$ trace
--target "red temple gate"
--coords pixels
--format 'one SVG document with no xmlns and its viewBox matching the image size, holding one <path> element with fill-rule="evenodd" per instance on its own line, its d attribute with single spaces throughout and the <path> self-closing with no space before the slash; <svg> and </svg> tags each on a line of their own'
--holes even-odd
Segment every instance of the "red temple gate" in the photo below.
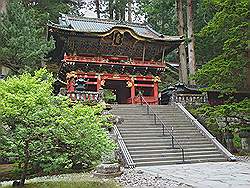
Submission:
<svg viewBox="0 0 250 188">
<path fill-rule="evenodd" d="M 49 37 L 51 34 L 56 41 L 56 48 L 53 53 L 54 58 L 62 59 L 61 67 L 58 74 L 58 78 L 61 82 L 66 84 L 67 92 L 71 98 L 79 99 L 82 97 L 76 91 L 76 84 L 80 79 L 84 79 L 86 83 L 85 91 L 89 92 L 88 97 L 96 97 L 93 92 L 98 92 L 102 89 L 110 89 L 114 90 L 117 97 L 117 102 L 124 104 L 135 104 L 141 102 L 138 96 L 139 92 L 143 95 L 147 102 L 151 104 L 158 104 L 158 84 L 160 81 L 160 75 L 165 69 L 164 56 L 179 46 L 178 45 L 184 40 L 180 37 L 173 37 L 165 36 L 156 32 L 146 24 L 132 23 L 87 18 L 62 15 L 59 20 L 59 24 L 52 23 L 48 25 L 49 29 Z"/>
</svg>

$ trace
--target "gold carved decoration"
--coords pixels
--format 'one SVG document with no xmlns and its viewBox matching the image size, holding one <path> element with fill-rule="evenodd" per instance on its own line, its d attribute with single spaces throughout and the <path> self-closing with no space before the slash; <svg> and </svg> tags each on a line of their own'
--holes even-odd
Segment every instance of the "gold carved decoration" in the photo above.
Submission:
<svg viewBox="0 0 250 188">
<path fill-rule="evenodd" d="M 161 82 L 161 80 L 159 76 L 155 76 L 153 80 L 155 82 Z"/>
<path fill-rule="evenodd" d="M 121 45 L 123 41 L 124 35 L 125 34 L 118 31 L 114 31 L 113 34 L 113 45 Z"/>
<path fill-rule="evenodd" d="M 116 74 L 114 74 L 113 77 L 114 79 L 118 78 L 116 79 L 120 78 L 120 76 Z"/>
<path fill-rule="evenodd" d="M 66 79 L 77 78 L 77 75 L 75 71 L 71 71 L 71 72 L 66 74 Z"/>
<path fill-rule="evenodd" d="M 101 80 L 101 86 L 105 86 L 105 80 Z"/>
<path fill-rule="evenodd" d="M 130 88 L 131 88 L 133 84 L 132 83 L 131 81 L 127 81 L 126 84 L 127 82 L 127 87 Z"/>
</svg>

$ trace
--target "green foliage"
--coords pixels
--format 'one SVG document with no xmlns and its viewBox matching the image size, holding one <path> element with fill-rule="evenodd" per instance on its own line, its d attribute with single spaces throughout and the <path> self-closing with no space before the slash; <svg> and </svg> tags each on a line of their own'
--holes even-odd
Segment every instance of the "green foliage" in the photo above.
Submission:
<svg viewBox="0 0 250 188">
<path fill-rule="evenodd" d="M 215 13 L 213 17 L 203 29 L 197 34 L 198 40 L 202 40 L 198 47 L 206 52 L 206 57 L 205 61 L 210 61 L 202 67 L 202 69 L 198 70 L 194 78 L 198 81 L 199 84 L 206 85 L 213 89 L 235 90 L 244 88 L 244 82 L 246 75 L 246 69 L 248 61 L 247 58 L 248 34 L 248 26 L 249 28 L 248 17 L 249 13 L 247 0 L 238 1 L 230 0 L 213 0 L 206 6 L 211 6 L 216 7 L 217 12 Z"/>
<path fill-rule="evenodd" d="M 233 143 L 236 148 L 241 148 L 241 137 L 240 139 L 239 134 L 234 134 Z"/>
<path fill-rule="evenodd" d="M 215 132 L 228 130 L 234 130 L 237 128 L 244 128 L 249 127 L 247 122 L 249 122 L 250 118 L 250 99 L 246 99 L 240 102 L 233 102 L 222 105 L 215 106 L 211 106 L 207 104 L 197 108 L 192 108 L 191 111 L 194 115 L 198 116 L 206 125 L 210 130 L 211 131 L 215 133 Z"/>
<path fill-rule="evenodd" d="M 109 89 L 105 89 L 103 90 L 104 94 L 104 101 L 111 104 L 115 102 L 116 100 L 116 95 L 112 92 L 113 91 Z"/>
<path fill-rule="evenodd" d="M 33 10 L 35 15 L 34 15 L 38 21 L 40 26 L 43 27 L 47 25 L 48 20 L 55 22 L 57 22 L 60 13 L 68 13 L 72 11 L 73 11 L 73 5 L 75 5 L 75 1 L 65 0 L 46 0 L 38 1 L 35 3 L 30 3 L 30 0 L 23 0 L 24 3 L 28 9 L 32 9 Z"/>
<path fill-rule="evenodd" d="M 26 69 L 30 70 L 40 66 L 42 58 L 46 56 L 45 55 L 53 46 L 51 41 L 47 42 L 44 36 L 43 38 L 43 28 L 40 28 L 37 26 L 38 22 L 34 15 L 34 11 L 30 9 L 26 9 L 20 0 L 12 0 L 8 5 L 7 9 L 7 13 L 0 15 L 0 60 L 1 64 L 9 68 L 15 72 L 19 72 Z"/>
<path fill-rule="evenodd" d="M 14 162 L 18 164 L 17 172 L 21 174 L 21 179 L 25 178 L 27 173 L 38 173 L 36 172 L 49 173 L 59 171 L 63 171 L 67 169 L 82 169 L 94 165 L 100 159 L 102 154 L 110 152 L 115 146 L 101 127 L 106 122 L 108 117 L 101 115 L 103 108 L 99 105 L 90 107 L 79 103 L 72 106 L 68 99 L 63 97 L 57 97 L 52 95 L 52 75 L 47 73 L 46 69 L 40 69 L 33 77 L 30 73 L 25 73 L 19 76 L 11 77 L 6 80 L 0 80 L 0 111 L 1 139 L 5 140 L 0 144 L 0 157 L 14 158 Z"/>
<path fill-rule="evenodd" d="M 177 23 L 176 10 L 175 4 L 175 0 L 167 0 L 169 1 L 163 0 L 143 0 L 139 2 L 142 15 L 143 14 L 145 14 L 148 23 L 152 25 L 155 30 L 165 34 L 172 35 L 176 35 L 177 31 L 177 26 L 176 28 Z"/>
</svg>

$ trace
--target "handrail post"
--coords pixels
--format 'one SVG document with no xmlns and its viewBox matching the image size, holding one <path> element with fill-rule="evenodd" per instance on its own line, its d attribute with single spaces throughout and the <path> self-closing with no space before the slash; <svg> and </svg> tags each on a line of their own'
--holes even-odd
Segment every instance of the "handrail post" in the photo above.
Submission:
<svg viewBox="0 0 250 188">
<path fill-rule="evenodd" d="M 174 130 L 172 125 L 171 130 L 172 142 L 172 148 L 174 148 L 174 138 L 173 134 Z"/>
<path fill-rule="evenodd" d="M 140 93 L 140 99 L 141 105 L 143 105 L 142 96 Z"/>
<path fill-rule="evenodd" d="M 185 149 L 181 148 L 182 152 L 182 158 L 183 164 L 185 162 L 184 155 L 184 150 Z"/>
<path fill-rule="evenodd" d="M 156 126 L 156 114 L 154 114 L 154 122 Z"/>
<path fill-rule="evenodd" d="M 172 150 L 174 147 L 174 139 L 173 135 L 171 135 L 172 145 Z"/>
<path fill-rule="evenodd" d="M 165 135 L 165 128 L 164 124 L 162 124 L 163 136 Z"/>
<path fill-rule="evenodd" d="M 147 104 L 147 116 L 149 113 L 149 106 Z"/>
</svg>

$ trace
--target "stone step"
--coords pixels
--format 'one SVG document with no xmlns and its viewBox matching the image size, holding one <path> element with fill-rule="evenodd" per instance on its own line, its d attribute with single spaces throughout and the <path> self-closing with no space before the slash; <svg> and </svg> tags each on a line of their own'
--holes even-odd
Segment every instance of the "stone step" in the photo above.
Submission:
<svg viewBox="0 0 250 188">
<path fill-rule="evenodd" d="M 148 120 L 148 121 L 144 119 L 144 120 L 137 119 L 133 120 L 127 120 L 125 118 L 123 124 L 136 124 L 143 125 L 148 124 L 155 125 L 154 122 L 154 120 Z M 175 126 L 180 125 L 188 125 L 192 126 L 192 125 L 189 121 L 185 120 L 170 120 L 172 121 L 168 120 L 170 121 L 164 121 L 162 122 L 166 125 L 171 125 Z M 156 124 L 160 124 L 158 121 Z"/>
<path fill-rule="evenodd" d="M 162 132 L 162 127 L 158 126 L 160 127 L 154 127 L 150 126 L 140 127 L 136 126 L 138 127 L 128 126 L 123 126 L 121 127 L 120 125 L 119 130 L 120 132 L 127 131 L 155 131 Z M 193 127 L 173 127 L 173 131 L 174 133 L 177 132 L 194 132 L 198 131 L 199 133 L 199 130 Z M 172 128 L 171 127 L 167 127 L 166 129 L 172 132 Z"/>
<path fill-rule="evenodd" d="M 139 144 L 143 144 L 147 145 L 145 144 L 156 143 L 163 144 L 170 143 L 171 141 L 170 137 L 169 139 L 152 139 L 152 140 L 150 139 L 146 140 L 148 139 L 140 140 L 124 140 L 126 144 L 126 145 Z M 192 144 L 197 145 L 207 144 L 210 143 L 209 140 L 205 139 L 197 140 L 188 140 L 188 141 L 184 139 L 180 140 L 178 140 L 179 143 L 183 145 L 187 144 L 188 145 Z"/>
<path fill-rule="evenodd" d="M 117 107 L 130 106 L 142 106 L 139 104 L 113 104 L 110 106 Z M 165 106 L 167 106 L 166 104 Z"/>
<path fill-rule="evenodd" d="M 119 125 L 118 127 L 120 131 L 125 130 L 140 130 L 144 129 L 151 130 L 149 129 L 154 130 L 162 130 L 162 126 L 160 125 L 156 125 L 152 124 L 154 125 Z M 192 126 L 173 126 L 174 130 L 178 131 L 182 131 L 183 129 L 183 131 L 188 130 L 193 131 L 197 130 L 198 132 L 198 129 L 196 127 Z M 171 130 L 171 126 L 169 126 L 165 127 L 169 130 Z"/>
<path fill-rule="evenodd" d="M 181 148 L 178 144 L 174 145 L 175 148 L 173 149 L 171 144 L 163 146 L 145 147 L 147 146 L 138 146 L 130 147 L 132 146 L 127 147 L 129 151 L 129 152 L 134 153 L 136 152 L 141 153 L 158 153 L 162 152 L 167 153 L 177 153 L 181 151 Z M 207 151 L 214 150 L 218 151 L 216 147 L 211 144 L 205 144 L 200 146 L 196 145 L 181 145 L 185 152 L 186 151 Z"/>
<path fill-rule="evenodd" d="M 138 162 L 142 162 L 159 161 L 167 161 L 176 160 L 177 158 L 182 159 L 182 155 L 178 156 L 170 157 L 172 156 L 158 157 L 152 158 L 148 157 L 150 158 L 143 157 L 145 158 L 135 158 L 132 160 L 136 163 Z M 203 159 L 208 160 L 210 158 L 214 159 L 217 158 L 222 158 L 224 157 L 220 154 L 216 154 L 200 155 L 199 154 L 197 155 L 188 156 L 187 160 L 193 160 L 191 159 L 201 160 Z"/>
<path fill-rule="evenodd" d="M 161 127 L 157 128 L 158 127 L 154 128 L 150 127 L 151 128 L 136 128 L 132 127 L 134 128 L 119 128 L 119 131 L 123 133 L 137 133 L 139 134 L 140 132 L 147 133 L 147 132 L 152 133 L 160 133 L 158 132 L 162 133 L 163 131 L 163 129 Z M 170 131 L 174 135 L 175 133 L 179 134 L 182 133 L 180 134 L 184 134 L 188 133 L 187 134 L 197 133 L 201 134 L 200 133 L 197 129 L 175 129 L 173 126 L 173 131 L 170 127 L 166 128 L 164 126 L 164 131 Z"/>
<path fill-rule="evenodd" d="M 170 110 L 179 112 L 181 111 L 177 108 L 173 107 L 169 108 L 150 108 L 155 112 L 159 112 L 172 111 Z M 146 110 L 146 108 L 141 108 L 144 109 Z"/>
<path fill-rule="evenodd" d="M 135 126 L 142 127 L 147 126 L 158 127 L 156 126 L 161 127 L 162 125 L 162 123 L 158 122 L 155 124 L 154 121 L 150 120 L 148 121 L 136 120 L 132 121 L 124 120 L 122 124 L 119 125 L 119 127 L 124 126 L 130 125 L 130 126 L 134 125 Z M 169 121 L 167 122 L 162 122 L 164 123 L 166 127 L 173 127 L 171 126 L 175 127 L 176 125 L 176 127 L 181 126 L 191 127 L 195 127 L 195 126 L 188 122 L 182 121 L 184 122 L 173 121 Z"/>
<path fill-rule="evenodd" d="M 161 136 L 162 134 L 162 132 L 148 132 L 138 131 L 134 132 L 136 131 L 131 132 L 125 131 L 127 132 L 120 132 L 123 138 L 128 137 L 126 138 L 131 137 L 144 137 Z M 172 135 L 178 140 L 180 138 L 198 138 L 203 137 L 199 132 L 189 133 L 180 133 L 174 132 L 176 133 Z M 165 135 L 163 136 L 170 137 L 170 134 L 169 133 L 165 131 Z"/>
<path fill-rule="evenodd" d="M 163 112 L 147 112 L 147 111 L 139 109 L 125 109 L 121 110 L 111 110 L 110 112 L 115 115 L 119 114 L 122 115 L 127 116 L 135 114 L 133 115 L 153 116 L 154 113 L 157 114 L 159 116 L 178 116 L 187 117 L 182 112 L 171 110 Z M 132 113 L 133 112 L 137 113 L 136 114 Z"/>
<path fill-rule="evenodd" d="M 117 108 L 113 108 L 109 111 L 119 112 L 121 111 L 132 110 L 137 110 L 144 111 L 144 109 L 139 106 L 140 107 L 136 106 L 134 107 L 129 107 Z"/>
<path fill-rule="evenodd" d="M 151 118 L 149 117 L 153 118 L 153 114 L 149 115 L 141 111 L 136 111 L 126 110 L 128 111 L 117 112 L 113 113 L 115 112 L 110 112 L 114 115 L 118 115 L 118 116 L 126 118 L 130 116 L 141 116 Z M 167 113 L 160 115 L 157 113 L 156 113 L 158 117 L 162 118 L 167 117 L 180 118 L 184 118 L 188 119 L 185 115 L 174 112 L 172 113 Z"/>
<path fill-rule="evenodd" d="M 171 140 L 167 140 L 169 141 L 155 142 L 148 143 L 146 142 L 140 142 L 134 143 L 136 142 L 129 143 L 125 141 L 126 146 L 129 147 L 137 147 L 148 146 L 152 146 L 152 147 L 165 145 L 166 146 L 171 146 Z M 209 144 L 213 145 L 207 141 L 202 143 L 198 143 L 194 141 L 192 142 L 179 142 L 179 144 L 183 147 L 192 147 L 192 146 L 196 147 L 200 147 L 205 146 Z"/>
<path fill-rule="evenodd" d="M 130 151 L 146 151 L 161 150 L 165 150 L 171 152 L 171 150 L 173 150 L 171 145 L 170 144 L 168 145 L 163 145 L 151 147 L 152 146 L 129 146 L 128 149 Z M 189 146 L 188 148 L 213 148 L 213 145 L 211 144 L 205 144 L 201 146 L 193 145 L 192 146 L 192 147 Z M 174 149 L 174 150 L 178 149 L 179 151 L 179 145 L 175 144 L 176 149 Z M 187 148 L 183 148 L 186 149 L 187 149 Z"/>
<path fill-rule="evenodd" d="M 160 128 L 161 130 L 162 126 L 161 124 L 139 124 L 141 125 L 135 124 L 131 124 L 123 123 L 125 124 L 118 125 L 119 130 L 121 128 L 135 128 L 139 129 L 150 128 Z M 196 127 L 190 124 L 178 125 L 165 124 L 165 127 L 169 129 L 171 129 L 172 125 L 175 129 L 196 129 L 197 131 Z"/>
<path fill-rule="evenodd" d="M 123 122 L 123 124 L 118 125 L 118 128 L 134 127 L 139 128 L 162 128 L 162 124 L 157 123 L 157 124 L 152 123 L 154 122 L 145 122 L 138 124 L 136 124 L 132 122 Z M 188 128 L 193 129 L 191 128 L 195 128 L 197 127 L 191 124 L 185 123 L 179 123 L 167 122 L 167 123 L 165 122 L 164 124 L 166 128 L 176 127 L 177 128 Z"/>
<path fill-rule="evenodd" d="M 132 118 L 130 119 L 124 119 L 123 125 L 124 124 L 130 123 L 139 124 L 146 124 L 150 123 L 151 124 L 155 124 L 155 122 L 153 118 L 152 119 L 150 118 L 151 119 L 143 118 L 136 118 L 136 116 L 133 120 Z M 161 120 L 164 124 L 168 125 L 172 124 L 171 125 L 178 123 L 177 124 L 181 123 L 185 124 L 189 124 L 192 125 L 190 121 L 183 119 L 161 119 Z M 156 120 L 156 124 L 160 124 L 162 123 L 158 120 Z"/>
<path fill-rule="evenodd" d="M 137 150 L 139 151 L 134 150 L 130 150 L 129 153 L 132 155 L 139 155 L 146 154 L 144 155 L 149 154 L 149 155 L 152 154 L 157 154 L 166 153 L 164 154 L 173 153 L 179 153 L 182 151 L 179 149 L 167 149 L 169 150 L 163 149 L 159 149 L 161 150 Z M 195 147 L 193 148 L 184 148 L 184 153 L 189 152 L 201 152 L 212 151 L 216 151 L 218 152 L 217 148 L 213 146 L 207 146 L 209 147 L 199 148 L 200 147 L 196 148 Z"/>
<path fill-rule="evenodd" d="M 150 105 L 151 108 L 158 108 L 156 109 L 165 108 L 163 109 L 168 108 L 176 108 L 176 106 L 172 104 L 168 104 L 170 105 Z M 145 105 L 144 104 L 144 106 L 145 106 Z"/>
<path fill-rule="evenodd" d="M 135 135 L 139 137 L 144 136 L 161 135 L 164 133 L 161 131 L 147 131 L 143 130 L 139 131 L 131 131 L 127 130 L 125 131 L 120 131 L 120 132 L 122 136 L 122 137 L 133 136 Z M 192 136 L 198 137 L 202 135 L 197 131 L 196 133 L 196 131 L 194 132 L 195 131 L 187 132 L 179 132 L 175 131 L 173 134 L 174 137 L 182 136 L 183 137 L 194 137 Z M 164 135 L 168 137 L 170 137 L 170 133 L 165 130 L 165 134 Z"/>
<path fill-rule="evenodd" d="M 140 140 L 155 140 L 155 141 L 159 139 L 166 139 L 171 140 L 171 137 L 169 136 L 158 135 L 154 135 L 146 136 L 142 135 L 141 137 L 135 136 L 134 138 L 133 136 L 127 137 L 123 137 L 123 140 L 127 141 L 128 140 L 135 140 L 133 141 Z M 198 142 L 203 140 L 207 140 L 207 138 L 202 136 L 196 137 L 188 137 L 176 136 L 177 141 L 187 141 L 185 142 L 192 141 L 196 141 Z"/>
<path fill-rule="evenodd" d="M 157 113 L 160 112 L 158 113 L 169 112 L 177 112 L 182 113 L 179 109 L 175 108 L 160 109 L 149 109 L 149 111 L 147 111 L 147 108 L 141 107 L 135 106 L 137 107 L 129 107 L 117 108 L 113 108 L 109 111 L 114 111 L 116 112 L 128 110 L 139 110 L 145 113 Z M 153 112 L 151 111 L 153 110 Z"/>
<path fill-rule="evenodd" d="M 178 159 L 182 159 L 182 153 L 180 152 L 178 153 L 161 153 L 146 155 L 147 154 L 139 155 L 132 155 L 132 156 L 135 161 L 138 160 L 145 158 L 149 159 L 154 160 L 158 158 L 167 158 L 173 160 Z M 204 152 L 206 153 L 197 152 L 187 153 L 189 152 L 184 153 L 184 161 L 185 159 L 187 160 L 201 158 L 221 157 L 223 157 L 223 155 L 218 153 L 219 152 L 213 151 L 211 152 Z"/>
<path fill-rule="evenodd" d="M 124 118 L 137 116 L 141 116 L 151 118 L 149 117 L 153 118 L 154 115 L 152 114 L 148 114 L 144 113 L 141 111 L 132 111 L 137 113 L 135 114 L 136 113 L 131 113 L 131 111 L 128 112 L 127 110 L 127 113 L 124 113 L 120 115 L 124 117 Z M 169 114 L 171 113 L 159 114 L 157 112 L 157 116 L 162 117 L 179 117 L 186 118 L 186 116 L 180 113 L 172 112 L 174 113 Z"/>
<path fill-rule="evenodd" d="M 144 158 L 157 158 L 161 157 L 159 158 L 166 157 L 182 157 L 182 152 L 180 151 L 181 152 L 169 153 L 149 153 L 135 154 L 131 154 L 131 155 L 133 159 Z M 213 155 L 217 156 L 219 155 L 223 156 L 217 152 L 219 151 L 214 150 L 212 151 L 188 151 L 184 152 L 184 158 L 189 159 L 193 156 L 197 155 L 200 156 L 206 156 L 204 155 L 208 156 Z"/>
<path fill-rule="evenodd" d="M 181 164 L 183 163 L 181 159 L 175 159 L 177 160 L 167 161 L 158 161 L 142 162 L 136 162 L 136 167 L 145 166 L 151 166 L 164 165 Z M 195 163 L 212 162 L 224 162 L 227 160 L 223 157 L 214 157 L 216 158 L 202 159 L 197 159 L 185 160 L 184 164 L 185 163 Z"/>
</svg>

